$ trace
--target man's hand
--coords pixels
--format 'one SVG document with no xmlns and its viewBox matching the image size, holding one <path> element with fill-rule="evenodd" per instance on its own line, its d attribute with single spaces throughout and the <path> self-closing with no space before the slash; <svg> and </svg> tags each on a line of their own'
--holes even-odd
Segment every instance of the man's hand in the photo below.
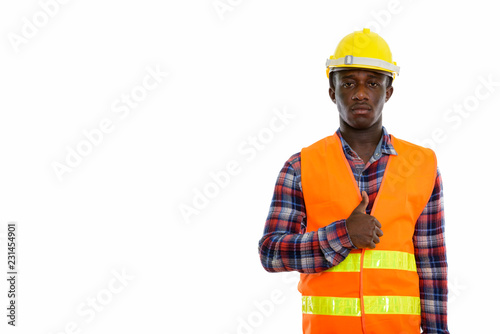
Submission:
<svg viewBox="0 0 500 334">
<path fill-rule="evenodd" d="M 358 248 L 369 248 L 374 249 L 380 241 L 379 237 L 383 235 L 380 222 L 373 216 L 366 214 L 366 208 L 369 202 L 367 193 L 363 190 L 362 195 L 362 200 L 358 206 L 353 211 L 346 221 L 346 227 L 350 238 L 353 244 Z"/>
</svg>

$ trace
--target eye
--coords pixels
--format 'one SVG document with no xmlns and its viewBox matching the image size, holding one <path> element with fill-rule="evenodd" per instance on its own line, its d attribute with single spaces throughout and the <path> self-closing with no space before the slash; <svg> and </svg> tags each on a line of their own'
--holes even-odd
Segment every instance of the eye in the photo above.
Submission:
<svg viewBox="0 0 500 334">
<path fill-rule="evenodd" d="M 354 86 L 353 85 L 353 83 L 344 83 L 343 82 L 342 87 L 347 88 Z"/>
<path fill-rule="evenodd" d="M 369 85 L 371 87 L 377 87 L 380 85 L 376 82 L 370 82 Z"/>
</svg>

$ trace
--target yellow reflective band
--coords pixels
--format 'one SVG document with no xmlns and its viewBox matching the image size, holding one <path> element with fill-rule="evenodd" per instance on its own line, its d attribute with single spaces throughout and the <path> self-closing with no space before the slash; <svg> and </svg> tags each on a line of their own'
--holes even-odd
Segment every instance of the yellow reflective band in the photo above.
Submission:
<svg viewBox="0 0 500 334">
<path fill-rule="evenodd" d="M 401 314 L 420 315 L 420 297 L 400 296 L 364 296 L 364 302 L 365 314 Z"/>
<path fill-rule="evenodd" d="M 416 272 L 416 264 L 414 255 L 410 253 L 395 251 L 388 251 L 366 250 L 364 257 L 364 268 L 371 269 L 390 269 L 412 271 Z M 341 263 L 329 269 L 325 270 L 325 272 L 360 272 L 360 267 L 361 253 L 351 253 Z"/>
<path fill-rule="evenodd" d="M 307 314 L 327 315 L 336 316 L 361 316 L 361 305 L 359 298 L 345 298 L 335 297 L 313 296 L 302 296 L 302 313 Z M 407 296 L 364 296 L 364 300 L 365 314 L 397 314 L 420 315 L 420 298 Z"/>
<path fill-rule="evenodd" d="M 339 316 L 361 316 L 360 298 L 321 297 L 323 296 L 302 296 L 302 312 L 305 314 L 332 315 Z"/>
<path fill-rule="evenodd" d="M 404 252 L 394 251 L 371 251 L 365 251 L 364 262 L 364 268 L 377 269 L 391 269 L 412 271 L 416 271 L 416 264 L 414 254 Z"/>
<path fill-rule="evenodd" d="M 361 254 L 359 253 L 352 253 L 354 254 L 350 254 L 341 262 L 338 265 L 328 269 L 324 271 L 326 272 L 359 272 L 360 270 L 360 264 Z"/>
</svg>

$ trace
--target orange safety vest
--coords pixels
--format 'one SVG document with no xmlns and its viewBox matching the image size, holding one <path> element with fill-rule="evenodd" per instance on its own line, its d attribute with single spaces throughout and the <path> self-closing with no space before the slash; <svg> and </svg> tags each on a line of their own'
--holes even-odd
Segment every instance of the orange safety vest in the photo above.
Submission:
<svg viewBox="0 0 500 334">
<path fill-rule="evenodd" d="M 389 157 L 381 185 L 370 214 L 379 219 L 384 234 L 374 249 L 351 250 L 350 254 L 338 265 L 319 273 L 302 275 L 298 287 L 302 295 L 303 332 L 307 334 L 326 334 L 331 333 L 352 334 L 397 333 L 420 334 L 420 308 L 419 277 L 417 273 L 414 252 L 413 237 L 415 224 L 432 194 L 437 170 L 436 158 L 433 151 L 396 138 L 391 135 L 391 141 L 398 154 Z M 315 231 L 335 221 L 348 218 L 353 210 L 361 201 L 360 191 L 343 151 L 340 139 L 336 133 L 301 150 L 301 171 L 302 187 L 307 215 L 307 232 Z"/>
</svg>

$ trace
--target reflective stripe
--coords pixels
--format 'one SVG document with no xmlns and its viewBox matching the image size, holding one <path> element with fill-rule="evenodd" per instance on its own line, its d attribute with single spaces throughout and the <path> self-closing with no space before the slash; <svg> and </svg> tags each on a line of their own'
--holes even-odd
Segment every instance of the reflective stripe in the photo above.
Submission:
<svg viewBox="0 0 500 334">
<path fill-rule="evenodd" d="M 404 252 L 394 251 L 374 251 L 370 250 L 365 252 L 364 264 L 364 268 L 379 269 L 391 269 L 412 271 L 416 271 L 416 264 L 414 254 Z"/>
<path fill-rule="evenodd" d="M 364 296 L 365 314 L 403 314 L 420 315 L 420 297 L 402 296 Z"/>
<path fill-rule="evenodd" d="M 364 269 L 385 269 L 404 270 L 416 272 L 416 264 L 414 255 L 410 253 L 395 251 L 386 251 L 366 250 L 364 257 Z M 347 256 L 344 261 L 329 269 L 325 270 L 327 272 L 360 272 L 360 263 L 361 253 L 352 253 Z"/>
<path fill-rule="evenodd" d="M 307 314 L 329 315 L 336 316 L 361 316 L 360 298 L 354 298 L 327 297 L 321 296 L 302 296 L 302 313 Z M 420 315 L 420 298 L 407 296 L 364 296 L 365 314 L 399 314 Z"/>
<path fill-rule="evenodd" d="M 364 57 L 355 57 L 351 55 L 347 55 L 343 58 L 333 59 L 327 59 L 326 66 L 327 68 L 332 66 L 339 65 L 362 65 L 373 66 L 389 70 L 390 71 L 395 72 L 399 74 L 400 70 L 400 67 L 388 62 L 381 59 Z"/>
<path fill-rule="evenodd" d="M 311 296 L 302 296 L 302 312 L 306 314 L 334 315 L 341 316 L 361 316 L 360 298 L 347 298 L 333 297 Z"/>
<path fill-rule="evenodd" d="M 360 262 L 361 254 L 359 253 L 352 253 L 354 254 L 349 254 L 343 261 L 336 266 L 330 268 L 324 271 L 327 272 L 359 272 L 360 270 Z M 365 255 L 366 257 L 366 253 L 365 251 Z"/>
</svg>

